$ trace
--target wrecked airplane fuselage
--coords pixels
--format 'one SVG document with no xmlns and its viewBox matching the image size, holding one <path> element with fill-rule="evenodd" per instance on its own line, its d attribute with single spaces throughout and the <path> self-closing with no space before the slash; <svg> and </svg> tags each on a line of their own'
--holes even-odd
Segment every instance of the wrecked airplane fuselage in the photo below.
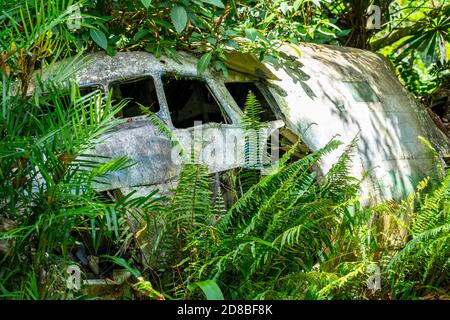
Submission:
<svg viewBox="0 0 450 320">
<path fill-rule="evenodd" d="M 277 110 L 266 87 L 256 77 L 234 74 L 226 84 L 219 73 L 208 71 L 201 76 L 197 75 L 196 60 L 193 56 L 180 53 L 179 58 L 182 64 L 164 57 L 158 59 L 150 54 L 142 52 L 128 52 L 111 57 L 101 54 L 94 54 L 89 57 L 89 65 L 77 73 L 76 80 L 84 92 L 100 89 L 106 93 L 112 90 L 114 100 L 130 99 L 128 103 L 121 111 L 119 115 L 123 120 L 91 153 L 111 157 L 127 156 L 135 165 L 124 170 L 109 174 L 105 182 L 96 186 L 98 190 L 121 189 L 127 191 L 134 189 L 144 193 L 155 188 L 165 191 L 177 178 L 181 164 L 190 159 L 191 153 L 195 154 L 196 161 L 208 166 L 209 172 L 214 173 L 244 166 L 246 160 L 243 151 L 243 142 L 248 134 L 241 125 L 242 108 L 249 89 L 253 92 L 264 107 L 263 120 L 267 120 L 265 127 L 258 132 L 260 140 L 266 142 L 271 133 L 284 126 L 284 121 L 278 120 L 272 110 Z M 171 139 L 160 130 L 158 126 L 150 122 L 147 115 L 143 114 L 140 105 L 145 106 L 161 120 L 170 132 Z M 180 152 L 196 150 L 181 158 Z M 172 141 L 177 141 L 182 150 L 173 147 Z"/>
<path fill-rule="evenodd" d="M 448 139 L 436 126 L 427 112 L 400 83 L 388 61 L 380 55 L 367 51 L 350 48 L 307 44 L 298 48 L 301 52 L 301 58 L 290 59 L 297 52 L 290 46 L 282 47 L 282 56 L 286 57 L 282 66 L 276 65 L 268 66 L 281 81 L 271 81 L 270 89 L 287 122 L 287 126 L 299 134 L 303 142 L 311 149 L 316 150 L 337 134 L 339 140 L 347 144 L 358 134 L 357 156 L 353 157 L 352 176 L 359 178 L 367 175 L 362 185 L 362 196 L 365 203 L 402 198 L 414 190 L 418 182 L 427 175 L 435 175 L 437 164 L 430 150 L 418 139 L 419 135 L 426 138 L 436 149 L 442 157 L 448 158 L 450 151 L 450 144 Z M 341 149 L 322 158 L 320 165 L 321 170 L 327 171 L 334 162 Z"/>
<path fill-rule="evenodd" d="M 385 59 L 373 53 L 355 49 L 313 45 L 303 45 L 294 50 L 290 45 L 281 48 L 281 59 L 275 63 L 267 63 L 259 69 L 250 70 L 239 59 L 230 64 L 230 77 L 225 80 L 221 74 L 209 69 L 199 77 L 196 69 L 197 59 L 186 53 L 179 53 L 180 63 L 166 57 L 157 58 L 145 52 L 118 53 L 114 58 L 101 54 L 91 54 L 89 66 L 77 73 L 77 83 L 84 89 L 100 89 L 106 93 L 113 88 L 113 95 L 116 100 L 130 98 L 129 102 L 122 111 L 123 122 L 94 150 L 96 154 L 115 157 L 127 155 L 136 165 L 111 175 L 105 185 L 98 186 L 100 190 L 115 189 L 136 189 L 146 192 L 146 188 L 165 189 L 175 181 L 182 161 L 178 162 L 170 139 L 159 131 L 140 110 L 139 104 L 146 106 L 160 118 L 185 149 L 197 142 L 203 155 L 201 162 L 209 167 L 210 172 L 218 172 L 242 166 L 244 160 L 241 153 L 235 151 L 244 138 L 240 123 L 243 113 L 242 109 L 248 90 L 254 92 L 264 108 L 263 119 L 268 122 L 262 138 L 267 140 L 272 132 L 284 126 L 297 135 L 309 150 L 318 150 L 335 136 L 346 144 L 359 135 L 357 155 L 354 159 L 351 171 L 356 178 L 368 175 L 363 185 L 363 199 L 366 203 L 402 197 L 413 190 L 419 180 L 430 173 L 435 165 L 433 157 L 419 141 L 418 136 L 424 136 L 443 154 L 449 151 L 449 141 L 436 127 L 425 110 L 421 108 L 399 82 Z M 326 173 L 342 150 L 338 150 L 321 160 L 318 170 Z M 298 50 L 303 54 L 300 58 L 297 54 Z"/>
</svg>

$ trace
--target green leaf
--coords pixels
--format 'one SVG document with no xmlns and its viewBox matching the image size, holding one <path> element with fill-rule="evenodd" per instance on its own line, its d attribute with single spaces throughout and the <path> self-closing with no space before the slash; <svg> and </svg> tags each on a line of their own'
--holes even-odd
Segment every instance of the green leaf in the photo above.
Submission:
<svg viewBox="0 0 450 320">
<path fill-rule="evenodd" d="M 441 63 L 444 64 L 447 56 L 447 53 L 446 42 L 444 37 L 441 33 L 439 36 L 439 50 L 441 58 Z"/>
<path fill-rule="evenodd" d="M 154 20 L 156 24 L 156 25 L 161 26 L 165 28 L 171 28 L 172 26 L 172 24 L 170 22 L 162 20 L 156 19 L 154 19 Z"/>
<path fill-rule="evenodd" d="M 217 70 L 221 70 L 223 73 L 224 78 L 227 79 L 228 77 L 228 69 L 224 63 L 224 62 L 219 60 L 215 60 L 214 62 L 214 66 Z"/>
<path fill-rule="evenodd" d="M 187 23 L 187 13 L 185 8 L 180 6 L 174 6 L 171 11 L 171 19 L 177 33 L 181 33 L 185 28 Z"/>
<path fill-rule="evenodd" d="M 203 292 L 208 300 L 224 300 L 224 297 L 222 291 L 214 280 L 204 280 L 206 281 L 196 282 L 188 286 L 188 289 L 192 291 L 196 288 L 194 287 L 199 287 Z"/>
<path fill-rule="evenodd" d="M 291 44 L 288 45 L 295 51 L 298 56 L 298 57 L 302 57 L 301 51 L 299 50 L 297 46 L 293 45 L 289 45 Z"/>
<path fill-rule="evenodd" d="M 297 11 L 303 3 L 303 0 L 296 0 L 293 5 L 294 10 Z"/>
<path fill-rule="evenodd" d="M 352 30 L 353 29 L 345 29 L 340 31 L 335 35 L 338 37 L 344 37 L 348 35 Z"/>
<path fill-rule="evenodd" d="M 127 270 L 136 278 L 141 276 L 141 274 L 139 270 L 130 266 L 128 262 L 122 258 L 114 256 L 107 255 L 103 255 L 100 257 L 103 257 L 126 269 Z"/>
<path fill-rule="evenodd" d="M 152 0 L 141 0 L 141 2 L 146 9 L 148 9 L 151 5 Z"/>
<path fill-rule="evenodd" d="M 134 35 L 133 40 L 138 41 L 149 33 L 148 30 L 144 29 L 141 29 Z"/>
<path fill-rule="evenodd" d="M 113 48 L 114 47 L 108 46 L 106 50 L 107 55 L 112 57 L 113 56 L 118 52 Z"/>
<path fill-rule="evenodd" d="M 220 0 L 200 0 L 201 2 L 210 4 L 212 5 L 220 8 L 224 8 L 224 5 L 222 1 Z"/>
<path fill-rule="evenodd" d="M 239 44 L 235 41 L 231 39 L 232 40 L 228 40 L 226 43 L 228 47 L 229 46 L 237 50 L 241 49 L 240 48 Z"/>
<path fill-rule="evenodd" d="M 161 57 L 161 46 L 159 45 L 153 46 L 155 45 L 147 45 L 146 48 L 146 50 L 154 54 L 155 57 L 157 58 Z"/>
<path fill-rule="evenodd" d="M 248 28 L 250 29 L 246 29 L 245 32 L 247 38 L 252 41 L 255 41 L 257 36 L 257 30 L 254 28 Z"/>
<path fill-rule="evenodd" d="M 212 57 L 212 52 L 208 52 L 203 55 L 202 56 L 199 60 L 197 64 L 197 70 L 198 74 L 200 74 L 204 73 L 210 62 Z"/>
<path fill-rule="evenodd" d="M 427 56 L 431 58 L 435 58 L 436 56 L 436 45 L 437 35 L 435 32 L 430 38 L 426 44 L 426 47 L 424 51 L 425 56 Z"/>
<path fill-rule="evenodd" d="M 92 39 L 97 45 L 105 50 L 107 49 L 108 43 L 107 39 L 105 35 L 102 31 L 95 29 L 90 29 L 90 35 Z"/>
<path fill-rule="evenodd" d="M 282 15 L 286 15 L 286 14 L 289 10 L 289 6 L 287 2 L 283 2 L 279 5 L 281 6 L 279 7 L 281 11 L 284 14 Z"/>
<path fill-rule="evenodd" d="M 409 54 L 415 50 L 423 52 L 424 51 L 419 48 L 426 42 L 428 37 L 429 37 L 429 33 L 426 32 L 417 37 L 415 36 L 408 37 L 407 40 L 402 42 L 400 46 L 406 46 L 404 45 L 408 44 L 407 48 L 402 51 L 396 58 L 397 61 L 401 61 L 404 58 Z"/>
</svg>

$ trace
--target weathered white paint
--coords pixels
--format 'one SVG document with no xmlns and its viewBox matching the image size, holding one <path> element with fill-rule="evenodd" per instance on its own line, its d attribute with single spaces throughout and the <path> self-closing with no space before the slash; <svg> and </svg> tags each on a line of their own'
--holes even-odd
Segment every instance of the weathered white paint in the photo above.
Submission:
<svg viewBox="0 0 450 320">
<path fill-rule="evenodd" d="M 449 139 L 434 125 L 425 109 L 421 107 L 399 82 L 390 65 L 382 56 L 366 51 L 350 48 L 305 44 L 294 48 L 287 45 L 281 48 L 281 58 L 277 64 L 265 63 L 275 76 L 268 82 L 269 88 L 281 112 L 276 112 L 286 123 L 287 127 L 298 134 L 309 149 L 316 150 L 323 147 L 333 136 L 347 144 L 359 134 L 358 148 L 351 170 L 355 177 L 368 176 L 363 185 L 362 202 L 367 203 L 402 197 L 413 190 L 420 179 L 433 173 L 436 165 L 428 151 L 418 140 L 418 135 L 427 138 L 441 154 L 448 154 L 450 149 Z M 109 186 L 104 185 L 101 189 L 116 188 L 128 189 L 144 185 L 162 186 L 175 180 L 180 167 L 170 161 L 170 143 L 145 117 L 128 119 L 114 131 L 106 142 L 97 147 L 95 152 L 103 155 L 116 156 L 128 155 L 137 165 L 123 172 L 112 174 L 108 179 Z M 158 114 L 182 143 L 191 135 L 193 128 L 181 130 L 173 127 L 160 76 L 165 73 L 174 73 L 184 76 L 196 77 L 196 58 L 186 53 L 179 53 L 180 64 L 166 57 L 157 58 L 146 52 L 127 52 L 111 57 L 101 54 L 89 55 L 90 64 L 77 73 L 76 81 L 82 86 L 99 85 L 107 92 L 112 82 L 149 76 L 154 78 L 160 107 Z M 222 74 L 208 69 L 202 76 L 231 120 L 231 124 L 222 126 L 220 130 L 226 134 L 228 130 L 238 130 L 242 113 L 225 87 Z M 324 174 L 330 168 L 342 151 L 342 148 L 323 158 L 317 170 Z M 211 173 L 236 167 L 240 164 L 231 160 L 222 167 L 208 163 Z M 231 72 L 236 81 L 237 77 L 252 79 L 248 75 Z M 280 123 L 273 123 L 272 128 L 280 127 Z M 296 52 L 301 51 L 301 58 Z"/>
<path fill-rule="evenodd" d="M 277 65 L 266 64 L 281 81 L 271 81 L 270 90 L 276 99 L 292 130 L 298 133 L 306 145 L 313 150 L 323 147 L 333 136 L 338 135 L 339 140 L 348 143 L 359 134 L 358 152 L 353 162 L 352 172 L 355 177 L 361 177 L 365 174 L 370 173 L 363 186 L 363 202 L 373 202 L 390 199 L 398 199 L 413 191 L 418 181 L 426 175 L 432 175 L 436 164 L 426 147 L 419 141 L 418 136 L 426 137 L 441 154 L 448 154 L 450 150 L 449 140 L 435 125 L 424 108 L 418 104 L 397 79 L 388 61 L 374 53 L 357 49 L 309 44 L 304 44 L 294 49 L 287 45 L 281 48 L 284 60 Z M 361 101 L 360 96 L 355 98 L 348 82 L 366 82 L 378 97 L 368 102 Z M 342 149 L 322 158 L 320 166 L 321 172 L 326 172 L 335 161 Z M 302 53 L 300 58 L 297 53 L 298 49 Z"/>
</svg>

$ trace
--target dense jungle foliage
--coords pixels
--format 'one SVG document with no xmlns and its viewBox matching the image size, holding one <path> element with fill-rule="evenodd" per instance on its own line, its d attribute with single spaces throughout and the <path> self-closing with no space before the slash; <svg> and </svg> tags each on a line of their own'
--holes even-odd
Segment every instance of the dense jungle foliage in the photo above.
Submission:
<svg viewBox="0 0 450 320">
<path fill-rule="evenodd" d="M 83 95 L 74 83 L 69 88 L 59 85 L 73 77 L 73 71 L 85 64 L 83 53 L 100 50 L 112 55 L 119 51 L 142 50 L 176 59 L 178 50 L 191 51 L 200 57 L 197 67 L 199 74 L 211 66 L 227 75 L 224 53 L 229 50 L 250 52 L 263 61 L 283 60 L 276 49 L 283 43 L 308 42 L 356 47 L 375 51 L 389 58 L 404 86 L 431 108 L 442 107 L 442 96 L 449 95 L 450 5 L 446 0 L 353 0 L 263 0 L 174 0 L 99 0 L 87 1 L 0 0 L 0 68 L 1 72 L 0 151 L 0 297 L 7 299 L 85 299 L 99 297 L 132 299 L 450 299 L 450 172 L 436 162 L 441 178 L 437 181 L 426 178 L 418 184 L 417 191 L 401 202 L 389 202 L 363 208 L 359 201 L 360 181 L 350 176 L 348 168 L 354 154 L 356 140 L 348 146 L 327 174 L 318 178 L 312 169 L 323 156 L 339 147 L 341 142 L 332 139 L 324 148 L 299 159 L 292 157 L 295 146 L 283 156 L 271 174 L 262 176 L 252 169 L 236 169 L 226 175 L 233 196 L 231 205 L 226 205 L 216 178 L 208 175 L 206 167 L 191 164 L 183 166 L 178 184 L 168 196 L 155 191 L 147 195 L 97 193 L 95 185 L 101 177 L 132 165 L 128 158 L 106 159 L 88 152 L 101 140 L 103 134 L 118 124 L 117 115 L 127 102 L 116 102 L 99 92 Z M 114 279 L 113 291 L 76 290 L 66 287 L 67 268 L 75 264 L 82 266 L 81 278 Z M 256 98 L 249 93 L 245 107 L 244 126 L 258 127 L 260 109 Z M 367 28 L 371 4 L 381 7 L 380 28 Z M 32 83 L 33 72 L 43 67 L 52 69 L 52 78 Z M 149 120 L 165 132 L 163 122 L 149 112 Z M 69 57 L 62 65 L 55 63 Z"/>
</svg>

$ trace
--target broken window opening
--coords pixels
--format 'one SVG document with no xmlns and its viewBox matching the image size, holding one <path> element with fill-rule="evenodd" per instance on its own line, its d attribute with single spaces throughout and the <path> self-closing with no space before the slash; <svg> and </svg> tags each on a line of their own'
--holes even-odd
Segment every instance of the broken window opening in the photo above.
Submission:
<svg viewBox="0 0 450 320">
<path fill-rule="evenodd" d="M 146 78 L 124 82 L 115 83 L 111 85 L 113 91 L 112 95 L 114 100 L 119 101 L 124 99 L 128 99 L 128 102 L 117 115 L 122 118 L 128 118 L 146 115 L 142 111 L 140 105 L 144 106 L 154 113 L 159 112 L 159 104 L 153 78 L 147 76 Z"/>
<path fill-rule="evenodd" d="M 100 107 L 105 101 L 106 99 L 103 88 L 97 85 L 98 86 L 91 86 L 81 87 L 79 88 L 80 92 L 80 96 L 83 97 L 83 103 L 86 107 L 87 106 L 94 101 L 95 104 Z M 101 100 L 96 100 L 99 99 Z"/>
<path fill-rule="evenodd" d="M 167 75 L 162 77 L 164 90 L 173 125 L 177 128 L 186 128 L 193 127 L 195 121 L 200 121 L 203 123 L 230 123 L 230 120 L 216 99 L 205 82 L 199 79 L 191 78 L 183 78 Z"/>
<path fill-rule="evenodd" d="M 244 110 L 245 103 L 248 95 L 249 91 L 252 91 L 258 101 L 261 105 L 263 111 L 260 116 L 261 116 L 261 121 L 271 121 L 278 120 L 273 112 L 269 103 L 261 91 L 254 82 L 231 82 L 229 83 L 225 83 L 225 85 L 231 95 L 241 110 Z"/>
<path fill-rule="evenodd" d="M 290 159 L 286 162 L 291 163 L 303 158 L 310 153 L 309 148 L 303 143 L 300 141 L 299 143 L 300 137 L 296 133 L 287 128 L 282 128 L 279 133 L 280 133 L 279 141 L 278 146 L 274 146 L 269 143 L 270 148 L 268 152 L 271 153 L 271 148 L 277 148 L 279 153 L 279 158 L 284 157 L 285 153 L 291 150 L 296 143 L 298 143 L 295 150 L 293 150 Z"/>
<path fill-rule="evenodd" d="M 99 86 L 84 86 L 79 88 L 81 97 L 82 96 L 85 96 L 91 94 L 97 93 L 99 92 L 103 92 L 102 88 Z"/>
</svg>

